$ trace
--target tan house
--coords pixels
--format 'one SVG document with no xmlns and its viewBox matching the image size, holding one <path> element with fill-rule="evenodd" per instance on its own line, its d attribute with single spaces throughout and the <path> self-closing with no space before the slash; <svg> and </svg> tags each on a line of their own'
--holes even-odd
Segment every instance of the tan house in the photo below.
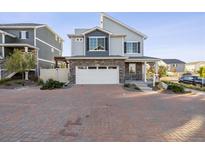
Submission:
<svg viewBox="0 0 205 154">
<path fill-rule="evenodd" d="M 205 66 L 205 61 L 194 61 L 196 62 L 191 62 L 186 64 L 185 69 L 187 72 L 197 73 L 197 71 L 201 68 L 199 67 Z"/>
</svg>

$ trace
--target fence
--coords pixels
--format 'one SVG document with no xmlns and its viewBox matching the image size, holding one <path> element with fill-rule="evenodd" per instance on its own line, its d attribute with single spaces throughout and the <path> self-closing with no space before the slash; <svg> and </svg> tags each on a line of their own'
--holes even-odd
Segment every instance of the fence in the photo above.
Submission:
<svg viewBox="0 0 205 154">
<path fill-rule="evenodd" d="M 62 82 L 68 82 L 69 72 L 70 71 L 66 68 L 58 68 L 56 69 L 40 69 L 40 79 L 44 80 L 42 81 L 48 81 L 46 80 L 51 79 Z"/>
</svg>

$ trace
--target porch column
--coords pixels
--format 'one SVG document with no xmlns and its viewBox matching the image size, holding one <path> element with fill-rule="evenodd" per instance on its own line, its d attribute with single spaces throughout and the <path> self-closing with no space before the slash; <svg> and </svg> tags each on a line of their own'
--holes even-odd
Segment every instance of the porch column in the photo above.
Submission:
<svg viewBox="0 0 205 154">
<path fill-rule="evenodd" d="M 24 47 L 25 52 L 27 53 L 28 51 L 28 47 Z"/>
<path fill-rule="evenodd" d="M 5 48 L 6 47 L 2 46 L 2 58 L 5 58 Z M 5 42 L 5 34 L 2 34 L 2 44 L 6 43 Z"/>
<path fill-rule="evenodd" d="M 5 47 L 1 47 L 2 49 L 2 58 L 5 58 Z"/>
<path fill-rule="evenodd" d="M 146 68 L 147 62 L 145 60 L 144 65 L 144 82 L 147 82 L 146 72 Z"/>
<path fill-rule="evenodd" d="M 25 74 L 25 80 L 28 80 L 28 71 L 26 71 Z M 28 51 L 28 47 L 24 47 L 25 51 L 26 54 Z"/>
<path fill-rule="evenodd" d="M 157 82 L 159 77 L 157 76 L 159 76 L 158 73 L 158 64 L 159 63 L 155 62 L 155 77 Z"/>
</svg>

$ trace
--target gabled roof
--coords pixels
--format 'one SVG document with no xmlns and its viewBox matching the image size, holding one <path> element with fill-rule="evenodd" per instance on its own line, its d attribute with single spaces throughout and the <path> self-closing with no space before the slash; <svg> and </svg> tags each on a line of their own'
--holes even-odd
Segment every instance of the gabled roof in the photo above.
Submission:
<svg viewBox="0 0 205 154">
<path fill-rule="evenodd" d="M 112 33 L 97 26 L 95 27 L 90 29 L 82 33 L 84 35 L 96 30 L 98 30 L 106 33 L 111 35 Z"/>
<path fill-rule="evenodd" d="M 104 16 L 105 17 L 109 19 L 122 26 L 137 34 L 144 37 L 144 39 L 147 39 L 147 35 L 143 34 L 142 32 L 138 31 L 135 29 L 125 24 L 118 20 L 113 18 L 113 17 L 110 16 L 105 13 L 101 13 L 101 18 L 102 20 Z M 102 26 L 101 28 L 103 28 Z"/>
<path fill-rule="evenodd" d="M 32 23 L 11 23 L 7 24 L 0 24 L 0 29 L 3 28 L 1 29 L 5 29 L 9 28 L 7 29 L 14 28 L 33 28 L 31 29 L 36 28 L 47 27 L 52 33 L 56 35 L 63 41 L 64 41 L 62 37 L 54 31 L 47 25 L 46 24 Z"/>
<path fill-rule="evenodd" d="M 162 61 L 163 61 L 167 64 L 184 64 L 186 63 L 182 61 L 177 59 L 162 59 Z"/>
<path fill-rule="evenodd" d="M 16 36 L 10 33 L 6 32 L 2 30 L 0 30 L 0 34 L 1 33 L 5 35 L 7 35 L 11 37 L 16 38 Z"/>
</svg>

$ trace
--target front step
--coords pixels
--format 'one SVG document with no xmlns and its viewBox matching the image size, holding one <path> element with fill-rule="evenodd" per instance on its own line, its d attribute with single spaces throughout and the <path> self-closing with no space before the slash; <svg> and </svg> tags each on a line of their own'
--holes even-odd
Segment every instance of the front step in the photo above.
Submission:
<svg viewBox="0 0 205 154">
<path fill-rule="evenodd" d="M 142 91 L 146 92 L 148 92 L 152 91 L 152 88 L 148 87 L 148 84 L 142 81 L 129 81 L 125 83 L 135 84 L 138 88 L 139 87 Z"/>
</svg>

